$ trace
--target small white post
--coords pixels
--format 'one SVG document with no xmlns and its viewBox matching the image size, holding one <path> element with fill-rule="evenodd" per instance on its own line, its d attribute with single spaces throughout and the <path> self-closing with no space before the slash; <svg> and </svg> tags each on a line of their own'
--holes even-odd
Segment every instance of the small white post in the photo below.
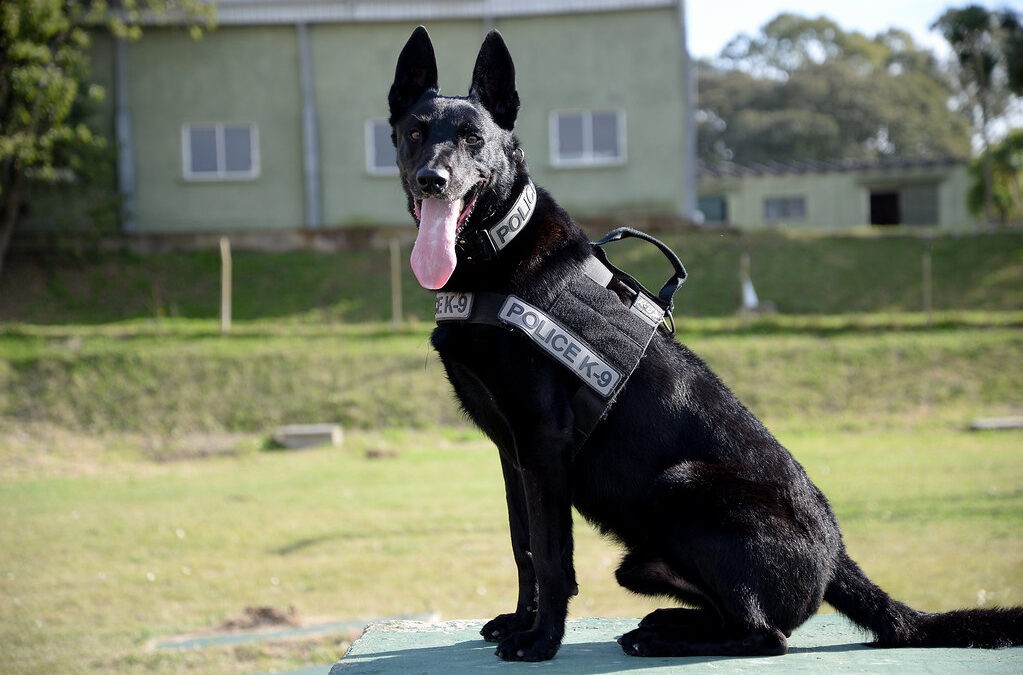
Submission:
<svg viewBox="0 0 1023 675">
<path fill-rule="evenodd" d="M 752 282 L 751 275 L 751 262 L 749 252 L 742 252 L 740 259 L 740 275 L 742 299 L 741 310 L 745 312 L 756 312 L 760 307 L 760 302 Z"/>
<path fill-rule="evenodd" d="M 220 241 L 221 265 L 221 318 L 220 329 L 222 335 L 226 335 L 231 331 L 232 311 L 232 263 L 230 243 L 228 237 L 221 237 Z"/>
</svg>

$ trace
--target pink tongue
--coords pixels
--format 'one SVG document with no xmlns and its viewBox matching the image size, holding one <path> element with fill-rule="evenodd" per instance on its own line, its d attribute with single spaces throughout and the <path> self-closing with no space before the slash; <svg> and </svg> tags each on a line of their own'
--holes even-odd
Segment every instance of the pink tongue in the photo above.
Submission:
<svg viewBox="0 0 1023 675">
<path fill-rule="evenodd" d="M 456 257 L 455 248 L 458 218 L 461 207 L 461 200 L 449 201 L 432 198 L 423 199 L 420 209 L 420 227 L 411 255 L 411 266 L 416 277 L 424 288 L 435 290 L 443 287 L 450 277 L 456 267 Z"/>
</svg>

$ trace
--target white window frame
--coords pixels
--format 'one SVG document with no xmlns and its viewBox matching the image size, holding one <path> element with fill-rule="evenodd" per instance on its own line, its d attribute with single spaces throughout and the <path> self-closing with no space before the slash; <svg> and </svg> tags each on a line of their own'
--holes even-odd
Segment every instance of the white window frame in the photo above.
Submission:
<svg viewBox="0 0 1023 675">
<path fill-rule="evenodd" d="M 763 217 L 765 222 L 780 222 L 788 220 L 798 221 L 807 219 L 807 203 L 805 195 L 778 195 L 776 196 L 767 196 L 763 198 Z M 768 203 L 771 202 L 780 207 L 781 214 L 769 214 Z M 798 214 L 793 207 L 798 204 Z"/>
<path fill-rule="evenodd" d="M 376 176 L 394 176 L 398 175 L 398 168 L 394 162 L 388 166 L 382 166 L 376 164 L 375 128 L 379 125 L 386 126 L 390 134 L 390 126 L 387 118 L 371 118 L 366 120 L 364 127 L 365 151 L 365 169 L 368 174 Z"/>
<path fill-rule="evenodd" d="M 549 116 L 549 152 L 551 165 L 558 168 L 603 167 L 624 165 L 627 161 L 627 136 L 626 113 L 624 109 L 617 108 L 595 109 L 561 109 L 552 111 Z M 595 156 L 593 150 L 593 115 L 610 113 L 615 115 L 617 136 L 616 140 L 618 153 L 615 157 Z M 580 158 L 566 158 L 561 155 L 559 137 L 559 119 L 566 115 L 577 115 L 582 119 L 583 152 Z"/>
<path fill-rule="evenodd" d="M 181 136 L 183 177 L 188 181 L 254 180 L 260 176 L 259 134 L 256 123 L 236 122 L 211 122 L 209 123 L 189 123 L 182 125 Z M 191 167 L 191 133 L 192 129 L 212 129 L 215 134 L 217 170 L 212 172 L 194 172 Z M 247 171 L 226 170 L 225 130 L 229 128 L 247 128 L 249 132 L 251 165 Z"/>
</svg>

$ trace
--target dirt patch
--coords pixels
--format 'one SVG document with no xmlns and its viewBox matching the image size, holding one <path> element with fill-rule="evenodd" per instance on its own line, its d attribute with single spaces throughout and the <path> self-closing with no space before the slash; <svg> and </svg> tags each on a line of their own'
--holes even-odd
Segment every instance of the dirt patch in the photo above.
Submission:
<svg viewBox="0 0 1023 675">
<path fill-rule="evenodd" d="M 241 455 L 240 447 L 246 438 L 244 435 L 227 433 L 210 433 L 194 432 L 168 437 L 155 436 L 148 438 L 142 449 L 146 457 L 159 463 Z"/>
<path fill-rule="evenodd" d="M 285 610 L 267 606 L 250 606 L 245 608 L 240 616 L 231 618 L 225 621 L 217 630 L 227 632 L 231 631 L 250 630 L 271 627 L 299 627 L 302 623 L 298 610 L 294 606 L 290 606 Z"/>
</svg>

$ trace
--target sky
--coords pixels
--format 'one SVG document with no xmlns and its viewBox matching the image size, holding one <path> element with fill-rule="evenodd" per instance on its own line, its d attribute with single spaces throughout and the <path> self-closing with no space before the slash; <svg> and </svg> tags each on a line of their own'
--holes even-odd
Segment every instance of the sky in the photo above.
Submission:
<svg viewBox="0 0 1023 675">
<path fill-rule="evenodd" d="M 734 37 L 740 33 L 757 34 L 762 26 L 783 11 L 811 17 L 824 15 L 832 19 L 844 30 L 856 30 L 872 36 L 893 26 L 909 31 L 919 45 L 926 46 L 941 55 L 948 53 L 944 41 L 938 33 L 929 30 L 929 26 L 948 8 L 960 8 L 970 4 L 980 4 L 990 9 L 1007 7 L 1021 9 L 1022 0 L 1005 0 L 998 2 L 983 0 L 832 0 L 826 2 L 820 0 L 686 0 L 689 52 L 695 57 L 714 57 Z"/>
</svg>

